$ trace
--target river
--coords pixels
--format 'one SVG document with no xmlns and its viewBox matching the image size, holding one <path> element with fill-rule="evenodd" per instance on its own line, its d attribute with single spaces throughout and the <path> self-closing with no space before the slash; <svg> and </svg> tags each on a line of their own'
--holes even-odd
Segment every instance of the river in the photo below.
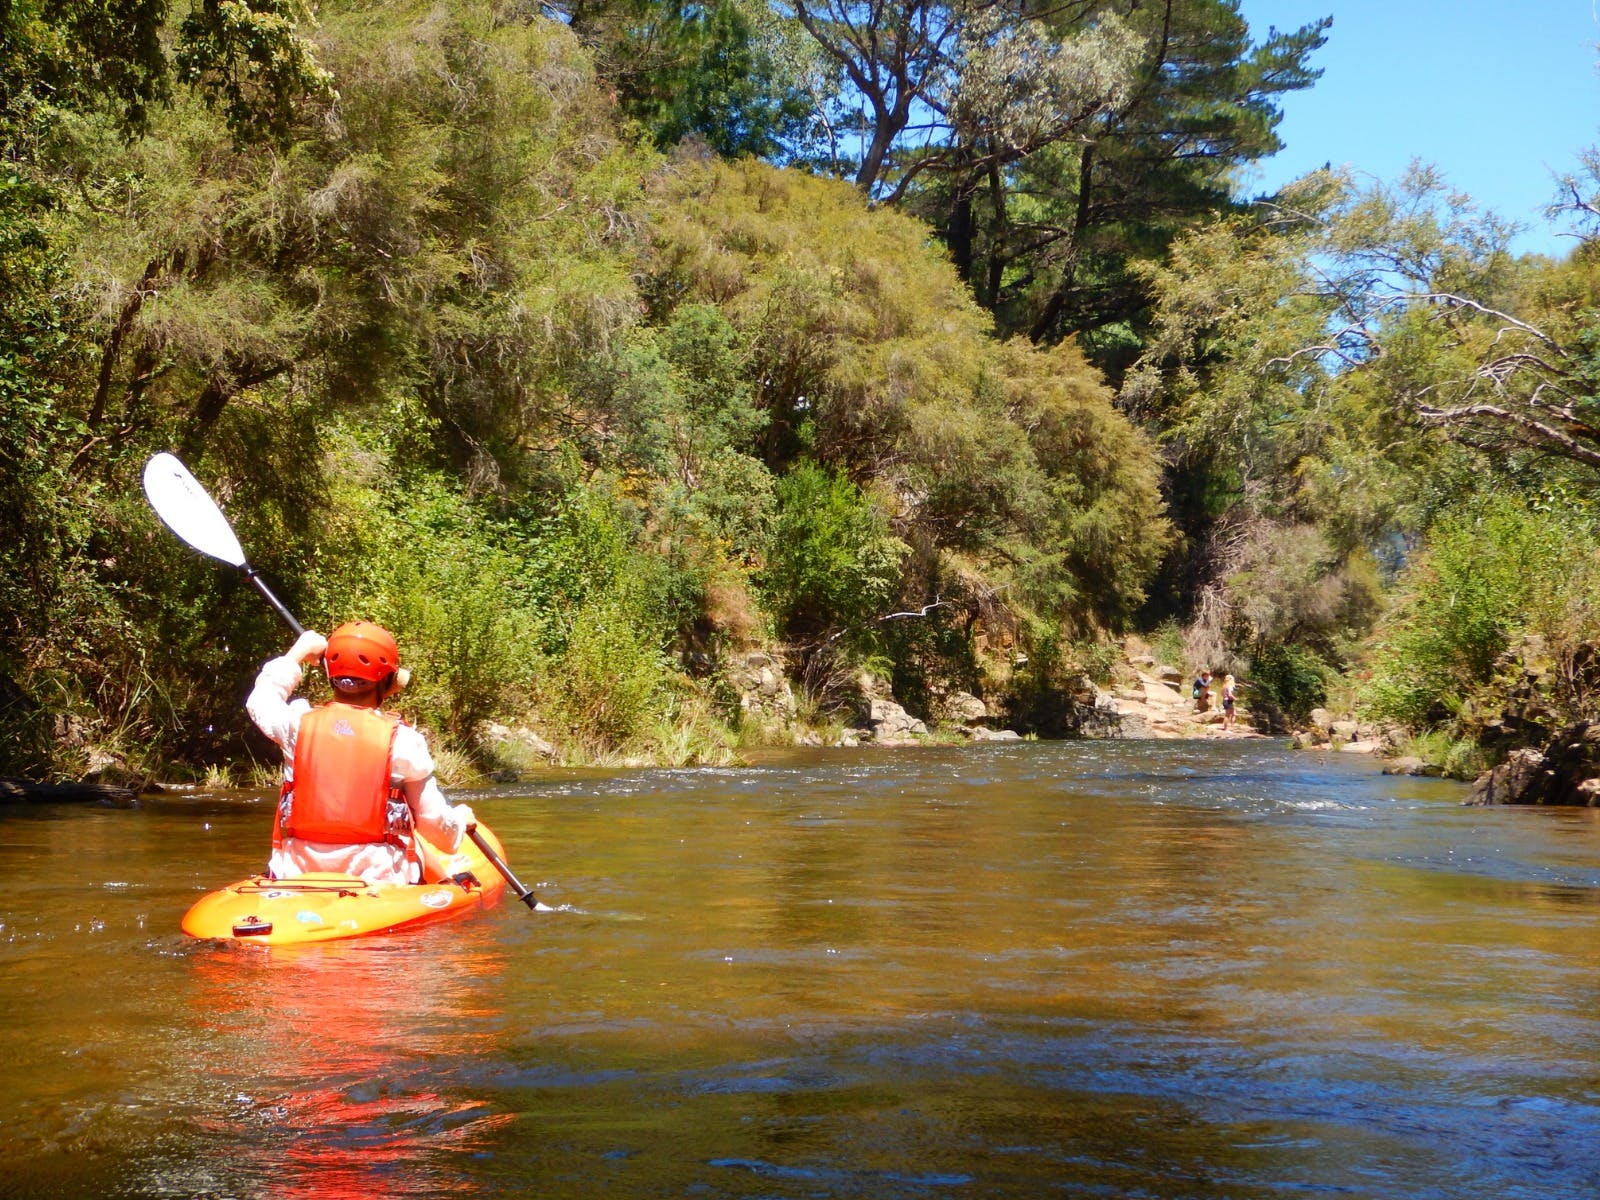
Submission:
<svg viewBox="0 0 1600 1200">
<path fill-rule="evenodd" d="M 516 872 L 558 911 L 534 914 L 512 900 L 468 920 L 397 937 L 285 950 L 198 943 L 177 931 L 181 914 L 202 892 L 250 873 L 264 860 L 271 804 L 264 794 L 171 793 L 128 807 L 14 805 L 0 808 L 0 1002 L 9 1068 L 0 1100 L 0 1197 L 356 1198 L 361 1197 L 1093 1197 L 1219 1200 L 1338 1196 L 1396 1200 L 1563 1200 L 1600 1195 L 1600 818 L 1592 811 L 1463 808 L 1459 784 L 1383 776 L 1370 759 L 1289 751 L 1277 742 L 1128 742 L 768 753 L 752 768 L 554 773 L 537 784 L 459 794 L 503 837 Z"/>
</svg>

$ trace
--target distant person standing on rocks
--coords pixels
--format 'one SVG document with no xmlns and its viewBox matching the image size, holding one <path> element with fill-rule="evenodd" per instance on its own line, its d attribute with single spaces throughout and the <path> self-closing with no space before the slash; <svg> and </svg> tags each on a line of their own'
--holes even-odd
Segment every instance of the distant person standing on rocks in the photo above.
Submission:
<svg viewBox="0 0 1600 1200">
<path fill-rule="evenodd" d="M 1227 674 L 1223 679 L 1222 698 L 1223 719 L 1222 727 L 1225 732 L 1231 730 L 1234 724 L 1236 699 L 1235 694 L 1235 680 L 1233 674 Z"/>
<path fill-rule="evenodd" d="M 1209 709 L 1211 700 L 1212 673 L 1208 670 L 1203 670 L 1195 679 L 1192 686 L 1192 696 L 1198 712 L 1204 712 Z"/>
</svg>

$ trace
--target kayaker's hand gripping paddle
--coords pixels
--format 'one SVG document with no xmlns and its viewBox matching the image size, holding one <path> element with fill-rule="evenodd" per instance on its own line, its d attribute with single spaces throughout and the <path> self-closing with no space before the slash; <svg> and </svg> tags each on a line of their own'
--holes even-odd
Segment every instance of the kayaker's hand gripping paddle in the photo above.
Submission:
<svg viewBox="0 0 1600 1200">
<path fill-rule="evenodd" d="M 306 630 L 247 561 L 237 537 L 220 508 L 179 459 L 163 451 L 151 457 L 143 473 L 143 486 L 150 504 L 160 518 L 181 540 L 200 552 L 240 569 L 297 636 Z M 475 826 L 470 826 L 468 835 L 531 910 L 540 904 L 534 894 L 522 884 Z"/>
</svg>

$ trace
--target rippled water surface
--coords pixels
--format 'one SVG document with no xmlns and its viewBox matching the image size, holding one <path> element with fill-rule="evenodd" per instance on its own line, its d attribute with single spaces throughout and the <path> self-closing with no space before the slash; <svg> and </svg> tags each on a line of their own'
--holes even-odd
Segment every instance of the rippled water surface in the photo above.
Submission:
<svg viewBox="0 0 1600 1200">
<path fill-rule="evenodd" d="M 513 902 L 464 922 L 398 937 L 277 951 L 194 942 L 177 932 L 182 911 L 203 892 L 254 871 L 265 855 L 271 808 L 251 794 L 170 795 L 129 807 L 0 807 L 0 1011 L 9 1069 L 0 1100 L 0 1197 L 1121 1197 L 1573 1200 L 1600 1195 L 1600 823 L 1591 811 L 1463 809 L 1458 784 L 1383 777 L 1370 760 L 1289 752 L 1274 744 L 1121 742 L 773 754 L 751 769 L 575 774 L 466 796 L 505 841 L 519 874 L 560 911 L 534 914 Z"/>
</svg>

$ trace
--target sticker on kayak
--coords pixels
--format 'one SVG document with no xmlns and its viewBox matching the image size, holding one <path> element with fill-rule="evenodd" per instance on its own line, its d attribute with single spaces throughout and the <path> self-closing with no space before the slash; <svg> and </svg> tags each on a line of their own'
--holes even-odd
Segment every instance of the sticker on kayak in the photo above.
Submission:
<svg viewBox="0 0 1600 1200">
<path fill-rule="evenodd" d="M 296 914 L 297 920 L 306 925 L 320 925 L 324 923 L 323 917 L 319 914 L 315 912 L 307 910 L 301 910 Z"/>
<path fill-rule="evenodd" d="M 444 890 L 436 890 L 423 893 L 419 898 L 419 902 L 426 908 L 435 909 L 442 909 L 447 908 L 453 903 L 453 897 L 451 892 Z"/>
</svg>

